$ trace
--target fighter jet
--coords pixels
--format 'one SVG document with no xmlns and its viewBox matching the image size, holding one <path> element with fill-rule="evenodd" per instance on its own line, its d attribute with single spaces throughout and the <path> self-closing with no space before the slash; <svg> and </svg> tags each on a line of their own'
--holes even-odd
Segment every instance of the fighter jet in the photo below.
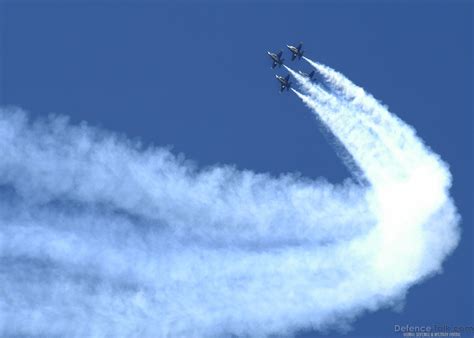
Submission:
<svg viewBox="0 0 474 338">
<path fill-rule="evenodd" d="M 312 80 L 315 73 L 314 69 L 313 71 L 312 71 L 308 74 L 301 71 L 298 71 L 299 74 L 311 81 Z"/>
<path fill-rule="evenodd" d="M 276 54 L 268 51 L 267 53 L 271 58 L 273 62 L 272 64 L 272 68 L 274 68 L 278 65 L 280 68 L 285 60 L 281 58 L 282 54 L 282 51 L 280 51 L 277 53 Z"/>
<path fill-rule="evenodd" d="M 291 51 L 292 55 L 292 60 L 295 60 L 296 57 L 298 57 L 298 59 L 301 59 L 302 55 L 303 57 L 304 51 L 300 48 L 302 48 L 302 43 L 301 41 L 297 47 L 289 45 L 287 45 L 287 48 Z"/>
<path fill-rule="evenodd" d="M 291 86 L 291 82 L 289 80 L 290 76 L 289 74 L 285 77 L 277 75 L 276 74 L 276 79 L 279 81 L 280 85 L 280 93 L 284 91 L 286 88 L 287 92 L 289 90 Z"/>
</svg>

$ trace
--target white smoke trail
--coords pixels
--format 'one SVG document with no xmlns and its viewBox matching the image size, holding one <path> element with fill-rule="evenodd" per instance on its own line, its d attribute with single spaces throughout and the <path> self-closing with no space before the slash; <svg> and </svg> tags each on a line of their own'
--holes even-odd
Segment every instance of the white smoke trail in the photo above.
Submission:
<svg viewBox="0 0 474 338">
<path fill-rule="evenodd" d="M 400 258 L 408 271 L 406 276 L 413 275 L 413 281 L 431 272 L 433 267 L 425 263 L 433 252 L 428 249 L 437 238 L 430 238 L 433 223 L 428 220 L 435 214 L 445 212 L 445 208 L 451 208 L 452 203 L 447 192 L 450 186 L 451 178 L 447 167 L 437 155 L 428 150 L 410 127 L 388 112 L 386 108 L 339 73 L 325 66 L 304 58 L 329 81 L 336 93 L 326 92 L 322 87 L 313 84 L 288 68 L 309 96 L 293 91 L 328 124 L 335 135 L 347 147 L 370 181 L 381 212 L 379 213 L 380 251 L 377 261 L 380 269 L 386 269 L 393 265 L 400 264 Z M 440 231 L 450 233 L 449 239 L 455 239 L 449 242 L 436 254 L 440 256 L 451 250 L 458 238 L 452 222 L 447 222 Z M 391 284 L 396 280 L 388 280 Z"/>
<path fill-rule="evenodd" d="M 401 146 L 404 156 L 398 157 L 399 161 L 403 161 L 410 163 L 426 152 L 422 142 L 417 138 L 414 130 L 405 124 L 396 116 L 389 113 L 386 107 L 381 104 L 372 96 L 364 91 L 364 89 L 354 84 L 340 73 L 322 64 L 313 61 L 305 57 L 302 58 L 307 62 L 325 78 L 332 88 L 334 92 L 334 96 L 343 104 L 350 104 L 350 110 L 359 112 L 364 114 L 358 114 L 359 119 L 364 119 L 366 125 L 371 125 L 372 128 L 379 129 L 380 137 L 385 137 L 386 131 L 390 130 L 390 134 L 394 135 L 398 133 L 398 125 L 404 125 L 403 132 L 397 135 L 398 143 L 396 147 L 392 147 L 392 152 L 398 152 Z M 391 143 L 395 141 L 389 138 L 382 141 L 385 143 Z M 407 151 L 403 151 L 406 146 L 414 147 Z"/>
<path fill-rule="evenodd" d="M 348 96 L 329 92 L 299 77 L 299 81 L 307 95 L 294 91 L 321 119 L 353 156 L 371 184 L 367 188 L 348 181 L 339 186 L 289 175 L 277 177 L 226 167 L 198 168 L 163 149 L 146 149 L 123 138 L 85 125 L 73 126 L 62 116 L 32 123 L 20 110 L 5 109 L 0 112 L 0 260 L 0 335 L 187 337 L 240 336 L 267 336 L 271 334 L 291 334 L 301 328 L 339 327 L 362 311 L 391 305 L 401 299 L 410 285 L 439 270 L 443 260 L 454 248 L 458 239 L 456 210 L 448 195 L 450 177 L 445 165 L 427 149 L 408 127 L 376 105 L 355 104 Z M 405 159 L 414 157 L 410 149 L 420 153 L 416 163 L 405 163 Z"/>
</svg>

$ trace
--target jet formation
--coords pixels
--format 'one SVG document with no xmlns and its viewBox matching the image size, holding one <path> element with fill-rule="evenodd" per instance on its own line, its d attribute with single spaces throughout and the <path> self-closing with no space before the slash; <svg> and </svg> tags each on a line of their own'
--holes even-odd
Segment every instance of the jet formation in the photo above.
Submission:
<svg viewBox="0 0 474 338">
<path fill-rule="evenodd" d="M 277 66 L 280 68 L 284 63 L 284 59 L 282 58 L 283 52 L 280 50 L 277 54 L 269 51 L 267 53 L 271 59 L 272 63 L 271 67 L 273 69 Z M 302 49 L 302 41 L 297 46 L 287 45 L 288 50 L 291 52 L 291 60 L 294 61 L 297 57 L 299 61 L 305 53 Z M 290 81 L 290 76 L 289 74 L 285 76 L 276 75 L 276 78 L 280 85 L 280 93 L 286 89 L 288 91 L 291 87 L 292 83 Z M 299 74 L 304 77 L 311 81 L 312 81 L 315 73 L 314 70 L 308 74 L 301 71 L 298 71 Z"/>
</svg>

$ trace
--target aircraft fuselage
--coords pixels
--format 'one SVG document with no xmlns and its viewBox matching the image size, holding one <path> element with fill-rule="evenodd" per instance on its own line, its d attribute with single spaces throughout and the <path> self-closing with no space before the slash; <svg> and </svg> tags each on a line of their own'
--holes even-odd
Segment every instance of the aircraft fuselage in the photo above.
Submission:
<svg viewBox="0 0 474 338">
<path fill-rule="evenodd" d="M 282 76 L 276 75 L 277 80 L 281 83 L 281 84 L 286 86 L 288 83 L 288 81 Z"/>
<path fill-rule="evenodd" d="M 279 60 L 279 59 L 276 54 L 268 52 L 269 55 L 273 61 L 278 62 Z"/>
<path fill-rule="evenodd" d="M 295 54 L 299 52 L 297 48 L 293 46 L 287 45 L 289 46 L 287 46 L 289 50 L 293 53 L 295 53 Z"/>
</svg>

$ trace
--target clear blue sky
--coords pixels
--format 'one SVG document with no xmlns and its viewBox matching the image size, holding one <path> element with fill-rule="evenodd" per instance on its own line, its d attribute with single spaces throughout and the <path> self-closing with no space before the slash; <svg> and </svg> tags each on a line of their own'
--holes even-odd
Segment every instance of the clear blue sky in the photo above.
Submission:
<svg viewBox="0 0 474 338">
<path fill-rule="evenodd" d="M 410 289 L 403 311 L 382 310 L 362 316 L 355 324 L 350 336 L 383 336 L 392 334 L 394 324 L 429 325 L 433 324 L 474 325 L 473 302 L 473 234 L 472 230 L 473 114 L 473 4 L 467 1 L 398 2 L 394 1 L 326 2 L 197 2 L 133 1 L 119 3 L 86 1 L 47 1 L 28 2 L 2 1 L 1 6 L 1 72 L 0 105 L 19 105 L 36 116 L 51 113 L 68 114 L 74 122 L 84 121 L 158 145 L 172 145 L 174 153 L 180 153 L 202 165 L 225 163 L 259 172 L 281 173 L 298 171 L 310 178 L 323 176 L 335 183 L 342 181 L 349 173 L 319 130 L 310 111 L 291 93 L 280 94 L 265 51 L 283 49 L 286 43 L 304 42 L 307 55 L 340 71 L 389 106 L 391 111 L 413 126 L 429 146 L 449 163 L 454 179 L 452 194 L 463 219 L 461 244 L 444 265 L 444 272 Z M 308 64 L 293 62 L 294 67 L 309 71 Z M 301 332 L 300 337 L 317 337 L 316 332 Z"/>
</svg>

